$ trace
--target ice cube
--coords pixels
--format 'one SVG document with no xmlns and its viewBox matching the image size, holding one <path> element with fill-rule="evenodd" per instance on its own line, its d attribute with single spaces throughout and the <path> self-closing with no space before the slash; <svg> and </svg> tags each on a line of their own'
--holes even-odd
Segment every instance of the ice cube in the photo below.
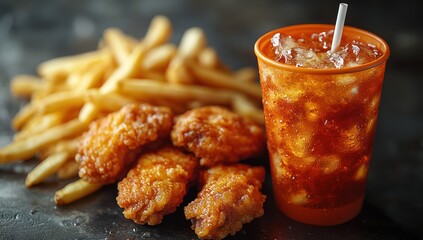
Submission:
<svg viewBox="0 0 423 240">
<path fill-rule="evenodd" d="M 337 141 L 340 143 L 338 147 L 340 152 L 349 152 L 361 150 L 363 141 L 366 135 L 364 133 L 360 128 L 358 125 L 355 125 L 349 129 L 345 131 L 341 132 L 340 137 Z"/>
<path fill-rule="evenodd" d="M 352 95 L 356 95 L 358 93 L 359 89 L 359 87 L 357 86 L 353 86 L 355 87 L 352 87 L 350 92 L 351 92 Z"/>
<path fill-rule="evenodd" d="M 352 44 L 351 47 L 352 51 L 354 55 L 358 56 L 358 55 L 360 52 L 360 47 L 358 45 L 354 44 Z"/>
<path fill-rule="evenodd" d="M 305 105 L 305 112 L 308 120 L 311 121 L 316 121 L 318 117 L 318 104 L 314 102 L 306 102 Z"/>
<path fill-rule="evenodd" d="M 341 85 L 342 86 L 351 84 L 355 82 L 356 82 L 357 78 L 353 74 L 350 74 L 346 75 L 337 75 L 336 78 L 336 83 L 337 85 Z"/>
<path fill-rule="evenodd" d="M 271 40 L 273 47 L 278 47 L 280 43 L 280 38 L 281 34 L 280 33 L 276 33 L 271 39 Z"/>
<path fill-rule="evenodd" d="M 300 88 L 292 88 L 290 89 L 285 89 L 282 94 L 283 99 L 289 102 L 293 102 L 297 101 L 300 97 L 304 95 L 304 90 Z"/>
<path fill-rule="evenodd" d="M 274 169 L 278 178 L 284 178 L 289 177 L 289 175 L 285 166 L 286 165 L 282 159 L 281 154 L 278 152 L 276 152 L 272 154 L 273 169 Z"/>
<path fill-rule="evenodd" d="M 290 201 L 291 203 L 301 205 L 306 204 L 308 201 L 309 196 L 307 192 L 303 189 L 296 193 L 292 195 L 291 194 Z"/>
<path fill-rule="evenodd" d="M 316 163 L 321 170 L 324 174 L 330 174 L 337 170 L 339 167 L 341 163 L 339 156 L 335 155 L 330 155 L 321 158 L 316 161 Z"/>
<path fill-rule="evenodd" d="M 319 59 L 318 55 L 313 51 L 310 49 L 302 48 L 298 47 L 293 49 L 295 58 L 296 66 L 310 68 L 315 68 L 315 67 L 318 63 Z"/>
<path fill-rule="evenodd" d="M 309 152 L 310 144 L 310 143 L 312 139 L 312 134 L 313 132 L 311 128 L 305 124 L 297 124 L 294 128 L 295 133 L 292 133 L 290 137 L 291 137 L 290 141 L 287 141 L 287 145 L 293 155 L 299 158 L 303 158 L 307 156 Z"/>
<path fill-rule="evenodd" d="M 365 176 L 366 177 L 368 170 L 368 166 L 367 168 L 366 164 L 362 164 L 358 169 L 354 176 L 354 179 L 358 181 L 359 180 L 364 180 Z"/>
<path fill-rule="evenodd" d="M 344 57 L 338 52 L 334 52 L 336 53 L 332 53 L 329 58 L 329 61 L 333 63 L 336 68 L 338 68 L 338 69 L 343 67 L 344 65 Z"/>
<path fill-rule="evenodd" d="M 359 62 L 349 61 L 345 64 L 345 67 L 355 67 L 359 65 Z"/>
<path fill-rule="evenodd" d="M 281 33 L 277 33 L 272 37 L 271 42 L 274 49 L 274 52 L 278 58 L 275 60 L 283 62 L 287 64 L 291 64 L 294 58 L 292 49 L 298 47 L 298 43 L 290 36 L 286 36 L 279 34 Z"/>
</svg>

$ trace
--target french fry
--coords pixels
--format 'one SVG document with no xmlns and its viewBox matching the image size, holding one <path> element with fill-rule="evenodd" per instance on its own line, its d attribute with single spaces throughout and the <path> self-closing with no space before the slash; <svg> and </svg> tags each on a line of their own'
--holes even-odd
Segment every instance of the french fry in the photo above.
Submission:
<svg viewBox="0 0 423 240">
<path fill-rule="evenodd" d="M 173 58 L 169 65 L 169 66 L 166 70 L 166 80 L 171 83 L 188 84 L 193 84 L 194 80 L 190 73 L 188 71 L 186 67 L 186 60 L 184 57 L 180 56 L 175 56 L 177 57 Z"/>
<path fill-rule="evenodd" d="M 79 164 L 73 159 L 71 159 L 64 163 L 57 171 L 57 177 L 60 179 L 69 179 L 75 177 L 79 176 L 78 175 Z"/>
<path fill-rule="evenodd" d="M 65 205 L 71 203 L 88 195 L 96 191 L 102 187 L 102 185 L 101 184 L 97 184 L 89 183 L 81 179 L 78 180 L 67 185 L 63 188 L 55 193 L 54 200 L 57 206 L 58 205 Z"/>
<path fill-rule="evenodd" d="M 138 44 L 131 53 L 127 59 L 125 59 L 124 63 L 119 66 L 119 68 L 114 71 L 99 90 L 103 93 L 108 93 L 116 91 L 117 83 L 123 79 L 131 77 L 136 75 L 139 66 L 144 56 L 147 49 L 144 44 Z"/>
<path fill-rule="evenodd" d="M 210 68 L 217 68 L 219 65 L 219 60 L 218 56 L 216 52 L 213 48 L 208 47 L 206 48 L 205 48 L 199 53 L 198 58 L 199 64 L 201 64 L 203 66 Z"/>
<path fill-rule="evenodd" d="M 35 104 L 27 104 L 16 114 L 12 120 L 12 125 L 15 130 L 20 130 L 31 117 L 36 113 L 36 109 L 34 105 Z"/>
<path fill-rule="evenodd" d="M 165 73 L 164 73 L 160 71 L 146 71 L 142 72 L 141 76 L 137 76 L 133 78 L 149 79 L 158 81 L 162 82 L 166 82 L 167 81 L 166 78 Z"/>
<path fill-rule="evenodd" d="M 124 106 L 130 103 L 133 103 L 134 101 L 133 99 L 125 97 L 117 93 L 112 93 L 102 94 L 96 91 L 92 91 L 88 96 L 88 100 L 98 107 L 99 109 L 108 111 L 109 112 L 117 111 L 118 110 Z"/>
<path fill-rule="evenodd" d="M 70 73 L 78 69 L 85 67 L 94 63 L 102 62 L 105 58 L 108 58 L 110 53 L 108 49 L 103 49 L 99 50 L 70 56 L 61 57 L 49 60 L 44 62 L 39 65 L 37 70 L 40 76 L 45 77 L 46 80 L 55 79 L 55 76 L 66 76 Z"/>
<path fill-rule="evenodd" d="M 238 81 L 234 81 L 234 77 L 225 73 L 211 69 L 210 69 L 192 61 L 189 61 L 187 65 L 190 71 L 195 76 L 197 81 L 205 85 L 215 87 L 237 91 L 244 93 L 258 101 L 261 101 L 261 90 L 258 84 L 240 82 Z"/>
<path fill-rule="evenodd" d="M 0 149 L 0 164 L 8 163 L 20 160 L 25 160 L 35 155 L 40 149 L 66 137 L 74 136 L 82 133 L 87 127 L 86 123 L 80 121 L 76 119 L 60 125 L 56 126 L 36 135 L 31 136 L 19 141 L 14 142 Z"/>
<path fill-rule="evenodd" d="M 251 67 L 244 67 L 246 68 L 242 68 L 234 72 L 234 76 L 236 80 L 249 83 L 257 83 L 258 77 L 258 73 L 256 69 Z"/>
<path fill-rule="evenodd" d="M 43 159 L 47 158 L 49 156 L 57 153 L 66 152 L 73 156 L 74 155 L 76 154 L 77 150 L 77 145 L 79 141 L 79 137 L 75 137 L 75 138 L 63 140 L 54 145 L 51 145 L 45 148 L 41 149 L 40 154 L 40 158 Z"/>
<path fill-rule="evenodd" d="M 203 30 L 202 29 L 197 27 L 193 27 L 186 30 L 183 35 L 181 39 L 180 43 L 178 47 L 178 55 L 183 57 L 184 58 L 194 58 L 200 54 L 200 52 L 204 49 L 207 44 L 207 40 Z"/>
<path fill-rule="evenodd" d="M 82 106 L 85 102 L 85 97 L 87 93 L 79 91 L 63 91 L 61 92 L 57 92 L 46 97 L 36 102 L 36 106 L 39 111 L 44 113 L 48 113 L 65 109 L 77 108 Z"/>
<path fill-rule="evenodd" d="M 102 63 L 104 64 L 100 64 L 92 66 L 91 67 L 82 77 L 81 81 L 80 82 L 76 87 L 77 90 L 80 91 L 88 89 L 93 88 L 100 85 L 100 83 L 105 73 L 105 67 L 106 63 Z"/>
<path fill-rule="evenodd" d="M 39 90 L 43 88 L 43 84 L 41 80 L 37 77 L 28 75 L 16 75 L 11 81 L 10 90 L 13 95 L 13 96 L 27 98 L 31 96 L 34 92 Z"/>
<path fill-rule="evenodd" d="M 119 91 L 123 94 L 130 94 L 135 97 L 138 96 L 162 99 L 166 99 L 185 102 L 195 100 L 200 101 L 207 104 L 230 105 L 232 101 L 233 91 L 223 90 L 216 91 L 216 89 L 202 86 L 186 85 L 172 84 L 168 84 L 151 80 L 143 80 L 129 79 L 121 82 L 119 85 Z"/>
<path fill-rule="evenodd" d="M 207 41 L 204 32 L 199 28 L 194 27 L 185 31 L 183 35 L 180 43 L 178 49 L 177 55 L 173 58 L 168 67 L 166 71 L 166 77 L 169 82 L 173 83 L 177 83 L 192 84 L 194 80 L 191 75 L 188 71 L 186 67 L 186 63 L 187 59 L 191 59 L 197 57 L 207 43 Z"/>
<path fill-rule="evenodd" d="M 164 44 L 155 48 L 151 49 L 150 51 L 146 53 L 145 57 L 142 62 L 142 66 L 141 67 L 146 71 L 152 71 L 163 70 L 167 67 L 169 63 L 176 53 L 177 50 L 175 45 L 173 44 L 167 43 L 169 44 Z"/>
<path fill-rule="evenodd" d="M 109 93 L 115 91 L 117 86 L 117 83 L 123 79 L 132 77 L 132 76 L 136 75 L 140 65 L 148 50 L 161 44 L 167 41 L 170 36 L 172 29 L 170 22 L 166 17 L 162 16 L 156 16 L 152 21 L 145 37 L 141 42 L 136 45 L 131 53 L 124 61 L 114 73 L 107 79 L 105 83 L 100 89 L 101 93 Z"/>
<path fill-rule="evenodd" d="M 161 15 L 157 15 L 159 16 L 154 17 L 151 22 L 146 34 L 146 35 L 142 41 L 142 44 L 145 45 L 146 49 L 151 49 L 160 45 L 166 42 L 167 42 L 171 35 L 172 31 L 172 26 L 170 20 L 166 17 Z"/>
<path fill-rule="evenodd" d="M 40 100 L 53 93 L 63 91 L 69 90 L 69 87 L 66 83 L 65 85 L 65 80 L 61 81 L 60 83 L 51 81 L 44 81 L 43 79 L 43 86 L 42 88 L 35 91 L 31 94 L 31 103 L 34 103 Z"/>
<path fill-rule="evenodd" d="M 246 97 L 240 94 L 237 94 L 233 96 L 233 98 L 232 107 L 234 111 L 262 125 L 264 125 L 264 114 L 262 110 L 260 108 L 256 107 L 254 103 Z"/>
<path fill-rule="evenodd" d="M 88 102 L 84 104 L 79 113 L 78 120 L 87 124 L 87 125 L 96 118 L 100 110 L 95 104 L 91 102 Z"/>
<path fill-rule="evenodd" d="M 52 112 L 54 113 L 44 114 L 46 115 L 39 114 L 27 122 L 20 132 L 17 132 L 14 137 L 14 141 L 18 141 L 26 138 L 32 135 L 45 131 L 45 130 L 58 125 L 62 122 L 63 118 L 63 112 Z"/>
<path fill-rule="evenodd" d="M 120 30 L 116 28 L 109 28 L 105 30 L 104 34 L 104 38 L 108 46 L 109 46 L 114 57 L 119 64 L 122 64 L 124 61 L 129 55 L 132 47 L 129 42 L 126 38 L 124 33 Z"/>
<path fill-rule="evenodd" d="M 39 164 L 28 174 L 26 179 L 25 184 L 28 188 L 41 182 L 45 179 L 54 174 L 60 167 L 62 165 L 67 161 L 70 156 L 69 153 L 65 152 L 60 152 L 49 156 L 43 161 Z"/>
</svg>

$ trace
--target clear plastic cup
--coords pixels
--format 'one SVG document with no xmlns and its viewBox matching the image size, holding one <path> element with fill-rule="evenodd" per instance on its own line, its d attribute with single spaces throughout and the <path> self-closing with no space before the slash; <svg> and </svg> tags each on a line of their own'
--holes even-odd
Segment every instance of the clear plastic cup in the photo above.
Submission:
<svg viewBox="0 0 423 240">
<path fill-rule="evenodd" d="M 351 37 L 360 41 L 375 45 L 383 54 L 374 61 L 353 67 L 322 69 L 303 68 L 278 62 L 269 57 L 268 49 L 272 36 L 277 32 L 289 35 L 300 33 L 318 33 L 334 29 L 333 25 L 307 24 L 286 27 L 274 30 L 260 37 L 255 44 L 255 51 L 258 61 L 262 93 L 274 196 L 277 206 L 286 216 L 303 223 L 326 226 L 341 224 L 353 218 L 361 211 L 372 149 L 386 62 L 389 56 L 389 47 L 383 39 L 367 31 L 347 26 L 343 29 L 343 37 Z"/>
</svg>

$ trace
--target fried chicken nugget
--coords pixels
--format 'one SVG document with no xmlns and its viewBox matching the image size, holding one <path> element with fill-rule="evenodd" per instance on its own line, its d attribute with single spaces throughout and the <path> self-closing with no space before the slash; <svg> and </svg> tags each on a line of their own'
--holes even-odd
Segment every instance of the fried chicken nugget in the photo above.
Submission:
<svg viewBox="0 0 423 240">
<path fill-rule="evenodd" d="M 129 172 L 126 178 L 118 183 L 118 191 L 117 202 L 120 207 L 124 208 L 123 212 L 125 217 L 139 224 L 157 225 L 161 222 L 164 215 L 174 212 L 182 202 L 188 188 L 189 183 L 194 180 L 199 166 L 198 161 L 192 154 L 182 152 L 182 150 L 172 146 L 168 146 L 153 152 L 149 152 L 142 155 L 136 164 Z"/>
<path fill-rule="evenodd" d="M 264 213 L 263 205 L 267 197 L 261 193 L 260 189 L 265 177 L 265 169 L 262 167 L 253 167 L 243 164 L 226 165 L 222 165 L 213 167 L 201 173 L 200 182 L 204 185 L 202 189 L 195 200 L 188 204 L 184 209 L 186 219 L 191 219 L 192 227 L 200 239 L 221 239 L 230 234 L 233 235 L 241 229 L 243 224 L 250 222 L 255 218 L 261 217 Z"/>
<path fill-rule="evenodd" d="M 258 125 L 252 121 L 248 120 L 237 114 L 223 107 L 211 106 L 207 106 L 191 110 L 177 117 L 176 121 L 171 133 L 171 138 L 174 145 L 186 148 L 189 151 L 194 153 L 196 157 L 200 158 L 200 164 L 209 167 L 220 164 L 230 163 L 234 163 L 261 153 L 265 148 L 265 137 L 263 129 Z"/>
<path fill-rule="evenodd" d="M 84 133 L 78 147 L 78 151 L 75 157 L 79 164 L 79 176 L 88 182 L 104 184 L 113 183 L 125 176 L 129 166 L 135 159 L 136 155 L 142 146 L 161 138 L 168 138 L 173 124 L 173 114 L 170 108 L 154 106 L 147 104 L 130 104 L 117 111 L 91 123 L 88 131 Z"/>
</svg>

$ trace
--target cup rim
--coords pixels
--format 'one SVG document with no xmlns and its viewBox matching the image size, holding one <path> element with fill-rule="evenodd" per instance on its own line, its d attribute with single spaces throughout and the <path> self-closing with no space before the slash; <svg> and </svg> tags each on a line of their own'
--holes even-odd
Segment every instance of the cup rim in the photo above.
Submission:
<svg viewBox="0 0 423 240">
<path fill-rule="evenodd" d="M 263 53 L 262 48 L 264 45 L 268 43 L 273 35 L 280 32 L 283 32 L 295 29 L 318 29 L 324 31 L 331 30 L 335 28 L 335 26 L 330 24 L 300 24 L 296 25 L 292 25 L 275 29 L 266 33 L 259 38 L 256 42 L 254 46 L 254 50 L 257 57 L 268 64 L 273 66 L 279 68 L 294 72 L 313 74 L 337 74 L 357 72 L 369 69 L 384 63 L 389 57 L 390 53 L 390 49 L 386 41 L 377 35 L 368 31 L 354 27 L 348 26 L 344 26 L 344 31 L 356 33 L 359 36 L 373 39 L 374 41 L 378 43 L 378 48 L 382 51 L 382 55 L 378 58 L 372 61 L 356 66 L 352 67 L 323 69 L 311 68 L 296 67 L 296 66 L 278 62 L 268 57 Z"/>
</svg>

